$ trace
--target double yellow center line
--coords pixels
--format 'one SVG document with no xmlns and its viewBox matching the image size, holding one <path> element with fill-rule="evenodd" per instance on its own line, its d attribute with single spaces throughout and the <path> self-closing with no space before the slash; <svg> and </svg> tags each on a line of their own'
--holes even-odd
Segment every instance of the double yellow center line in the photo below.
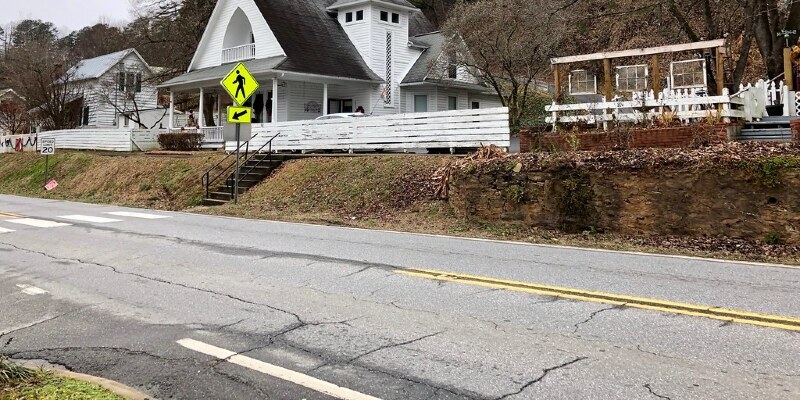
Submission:
<svg viewBox="0 0 800 400">
<path fill-rule="evenodd" d="M 512 291 L 516 291 L 576 300 L 593 302 L 693 316 L 709 318 L 725 321 L 769 327 L 795 331 L 800 331 L 800 319 L 733 310 L 715 307 L 703 306 L 607 293 L 537 284 L 440 271 L 416 269 L 394 270 L 399 274 L 441 281 L 453 282 Z"/>
<path fill-rule="evenodd" d="M 15 214 L 9 213 L 0 212 L 0 218 L 8 218 L 6 219 L 20 218 L 21 216 Z"/>
</svg>

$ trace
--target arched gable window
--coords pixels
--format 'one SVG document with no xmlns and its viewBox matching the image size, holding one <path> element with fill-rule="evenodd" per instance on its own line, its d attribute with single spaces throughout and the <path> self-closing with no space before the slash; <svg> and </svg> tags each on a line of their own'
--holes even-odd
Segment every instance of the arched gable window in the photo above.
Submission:
<svg viewBox="0 0 800 400">
<path fill-rule="evenodd" d="M 227 28 L 223 43 L 223 48 L 232 48 L 252 44 L 255 42 L 251 24 L 248 18 L 241 8 L 239 8 L 233 14 Z"/>
</svg>

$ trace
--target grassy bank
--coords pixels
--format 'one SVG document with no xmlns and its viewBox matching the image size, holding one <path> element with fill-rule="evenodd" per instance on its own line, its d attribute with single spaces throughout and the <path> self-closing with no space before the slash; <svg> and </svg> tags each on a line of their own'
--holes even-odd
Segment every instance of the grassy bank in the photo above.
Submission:
<svg viewBox="0 0 800 400">
<path fill-rule="evenodd" d="M 62 151 L 50 159 L 50 176 L 58 181 L 59 185 L 55 191 L 48 193 L 42 189 L 44 179 L 45 157 L 31 153 L 0 155 L 0 193 L 34 197 L 72 200 L 76 201 L 178 210 L 201 204 L 202 196 L 200 181 L 202 173 L 220 158 L 218 154 L 202 153 L 184 158 L 163 156 L 133 155 L 107 155 L 95 153 Z"/>
<path fill-rule="evenodd" d="M 51 374 L 20 367 L 6 360 L 0 359 L 0 400 L 16 400 L 20 399 L 31 400 L 123 400 L 123 398 L 114 394 L 97 385 L 76 380 L 57 377 Z"/>
</svg>

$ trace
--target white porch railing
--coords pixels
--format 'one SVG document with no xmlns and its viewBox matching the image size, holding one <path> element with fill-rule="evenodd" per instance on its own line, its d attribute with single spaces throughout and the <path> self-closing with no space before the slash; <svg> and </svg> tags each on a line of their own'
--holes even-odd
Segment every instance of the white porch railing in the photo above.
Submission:
<svg viewBox="0 0 800 400">
<path fill-rule="evenodd" d="M 224 127 L 208 127 L 200 128 L 200 133 L 203 133 L 204 137 L 204 143 L 220 143 L 220 144 L 224 142 Z"/>
<path fill-rule="evenodd" d="M 744 102 L 741 98 L 730 95 L 726 88 L 720 96 L 705 96 L 689 90 L 673 90 L 665 89 L 657 99 L 652 91 L 644 95 L 634 96 L 634 99 L 618 101 L 614 100 L 591 103 L 571 104 L 553 104 L 546 107 L 546 111 L 552 114 L 545 119 L 549 124 L 582 122 L 592 124 L 606 124 L 613 121 L 640 123 L 656 119 L 668 112 L 676 118 L 686 123 L 696 120 L 704 120 L 710 117 L 717 119 L 741 119 L 745 117 L 745 112 L 740 109 Z"/>
<path fill-rule="evenodd" d="M 278 134 L 272 145 L 273 151 L 300 150 L 363 150 L 390 149 L 409 150 L 421 148 L 440 148 L 445 149 L 468 148 L 493 145 L 503 148 L 510 148 L 510 133 L 508 108 L 485 109 L 390 115 L 344 119 L 294 121 L 252 126 L 252 135 L 259 134 L 252 140 L 251 148 L 259 148 L 271 138 Z M 236 142 L 226 142 L 226 151 L 235 151 Z"/>
<path fill-rule="evenodd" d="M 233 62 L 247 60 L 255 58 L 255 44 L 248 44 L 244 45 L 225 49 L 222 50 L 222 64 Z"/>
</svg>

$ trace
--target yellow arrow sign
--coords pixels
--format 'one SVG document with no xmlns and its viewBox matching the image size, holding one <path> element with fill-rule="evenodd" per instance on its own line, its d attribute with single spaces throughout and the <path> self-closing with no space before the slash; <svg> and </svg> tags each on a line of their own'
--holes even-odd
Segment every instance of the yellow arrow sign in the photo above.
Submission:
<svg viewBox="0 0 800 400">
<path fill-rule="evenodd" d="M 228 107 L 228 122 L 240 124 L 241 123 L 252 123 L 253 109 L 249 107 Z"/>
<path fill-rule="evenodd" d="M 259 84 L 243 63 L 239 63 L 221 82 L 221 84 L 229 94 L 236 104 L 241 106 L 258 90 Z"/>
</svg>

